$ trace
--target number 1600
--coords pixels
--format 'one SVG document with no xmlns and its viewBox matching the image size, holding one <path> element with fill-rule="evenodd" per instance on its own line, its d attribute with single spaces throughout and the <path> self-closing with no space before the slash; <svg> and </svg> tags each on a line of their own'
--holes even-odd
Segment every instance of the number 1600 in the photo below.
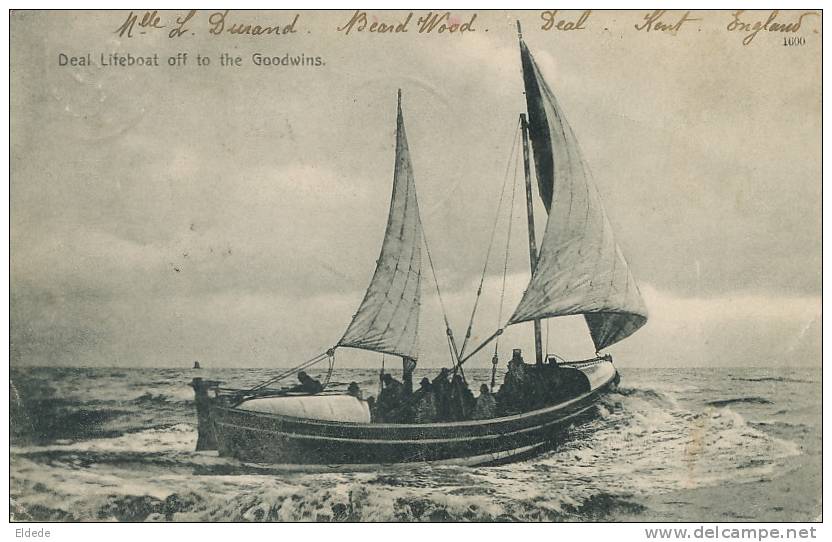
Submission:
<svg viewBox="0 0 832 542">
<path fill-rule="evenodd" d="M 783 37 L 783 46 L 801 46 L 806 44 L 806 41 L 804 37 Z"/>
</svg>

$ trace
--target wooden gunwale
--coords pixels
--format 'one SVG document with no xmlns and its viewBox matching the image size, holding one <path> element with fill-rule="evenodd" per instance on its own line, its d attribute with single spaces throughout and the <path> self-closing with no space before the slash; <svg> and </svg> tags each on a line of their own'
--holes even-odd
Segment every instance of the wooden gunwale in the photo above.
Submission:
<svg viewBox="0 0 832 542">
<path fill-rule="evenodd" d="M 262 423 L 289 428 L 298 428 L 293 431 L 279 431 L 283 433 L 296 434 L 299 438 L 310 434 L 321 435 L 334 440 L 361 441 L 369 442 L 375 440 L 381 442 L 401 441 L 428 442 L 432 440 L 455 440 L 462 431 L 465 439 L 486 437 L 492 434 L 503 435 L 522 431 L 527 428 L 537 428 L 561 421 L 561 416 L 552 421 L 549 415 L 558 412 L 565 412 L 570 417 L 582 412 L 594 403 L 593 398 L 604 392 L 614 378 L 614 374 L 607 381 L 593 390 L 562 403 L 527 412 L 485 420 L 471 420 L 422 424 L 374 423 L 327 421 L 287 416 L 278 414 L 250 411 L 237 408 L 217 405 L 212 406 L 212 411 L 219 415 L 214 423 L 220 426 L 231 426 L 242 429 L 275 432 L 271 429 L 243 425 L 224 421 L 228 418 L 240 420 L 257 420 Z M 391 438 L 394 434 L 405 435 L 405 438 Z M 530 426 L 538 417 L 543 422 Z M 446 438 L 443 434 L 454 434 L 458 436 Z M 580 408 L 584 402 L 591 402 L 586 407 Z M 573 409 L 580 411 L 574 414 Z"/>
</svg>

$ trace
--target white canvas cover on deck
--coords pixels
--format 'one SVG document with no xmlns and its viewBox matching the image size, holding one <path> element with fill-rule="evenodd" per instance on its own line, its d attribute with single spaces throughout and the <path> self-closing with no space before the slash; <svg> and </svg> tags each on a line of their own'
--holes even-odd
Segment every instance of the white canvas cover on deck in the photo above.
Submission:
<svg viewBox="0 0 832 542">
<path fill-rule="evenodd" d="M 250 399 L 245 401 L 236 407 L 241 410 L 309 419 L 358 423 L 370 423 L 371 419 L 369 406 L 366 402 L 349 395 L 303 395 L 299 396 L 271 397 Z"/>
</svg>

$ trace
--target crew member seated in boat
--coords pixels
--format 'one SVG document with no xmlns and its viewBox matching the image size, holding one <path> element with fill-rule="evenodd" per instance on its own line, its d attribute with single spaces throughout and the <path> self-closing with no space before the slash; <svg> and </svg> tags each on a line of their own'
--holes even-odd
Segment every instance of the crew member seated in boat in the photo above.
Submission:
<svg viewBox="0 0 832 542">
<path fill-rule="evenodd" d="M 442 368 L 438 376 L 432 382 L 433 393 L 435 394 L 437 412 L 436 421 L 448 421 L 450 417 L 451 384 L 449 380 L 450 371 L 446 368 Z"/>
<path fill-rule="evenodd" d="M 562 368 L 558 366 L 555 357 L 549 357 L 546 364 L 535 365 L 531 368 L 530 375 L 531 398 L 532 408 L 540 408 L 555 404 L 560 401 L 563 396 L 563 385 Z"/>
<path fill-rule="evenodd" d="M 323 385 L 317 380 L 312 378 L 305 371 L 299 371 L 297 377 L 300 382 L 301 383 L 289 389 L 290 392 L 298 392 L 310 394 L 316 394 L 323 391 Z"/>
<path fill-rule="evenodd" d="M 349 384 L 347 391 L 347 394 L 355 397 L 360 400 L 363 400 L 363 395 L 358 384 L 354 381 Z"/>
<path fill-rule="evenodd" d="M 487 384 L 482 384 L 480 390 L 480 395 L 476 398 L 476 402 L 470 419 L 478 420 L 489 419 L 496 417 L 496 400 L 493 394 L 491 393 Z"/>
<path fill-rule="evenodd" d="M 546 365 L 541 368 L 540 374 L 540 378 L 544 385 L 546 402 L 550 404 L 562 393 L 562 368 L 558 366 L 556 358 L 553 356 L 548 358 Z"/>
<path fill-rule="evenodd" d="M 431 423 L 437 420 L 437 402 L 431 381 L 425 376 L 420 383 L 420 387 L 413 395 L 413 417 L 412 419 L 414 423 Z"/>
<path fill-rule="evenodd" d="M 557 374 L 558 367 L 550 364 L 544 364 L 542 361 L 533 365 L 529 365 L 525 367 L 528 380 L 527 389 L 527 401 L 526 410 L 542 408 L 551 404 L 555 392 L 559 387 L 559 380 Z"/>
<path fill-rule="evenodd" d="M 591 390 L 591 385 L 587 376 L 581 371 L 573 367 L 567 367 L 555 365 L 549 378 L 551 379 L 549 399 L 549 404 L 557 404 L 574 398 Z"/>
<path fill-rule="evenodd" d="M 449 413 L 449 417 L 450 421 L 459 421 L 468 419 L 474 407 L 475 401 L 474 397 L 464 380 L 461 374 L 455 374 L 452 379 L 451 383 Z"/>
<path fill-rule="evenodd" d="M 553 405 L 567 401 L 589 391 L 591 387 L 588 379 L 583 372 L 573 367 L 559 365 L 555 356 L 548 357 L 546 365 L 531 367 L 532 373 L 529 377 L 534 381 L 530 383 L 533 389 L 534 408 Z"/>
<path fill-rule="evenodd" d="M 516 414 L 530 409 L 529 376 L 527 373 L 527 367 L 523 361 L 522 354 L 520 349 L 514 349 L 512 357 L 508 364 L 508 370 L 504 378 L 504 382 L 497 394 L 498 410 L 504 414 Z"/>
<path fill-rule="evenodd" d="M 408 395 L 413 394 L 413 371 L 415 370 L 417 363 L 415 359 L 407 357 L 402 357 L 403 365 L 403 373 L 402 373 L 404 389 L 404 393 Z"/>
<path fill-rule="evenodd" d="M 389 373 L 385 373 L 382 377 L 382 388 L 378 398 L 376 411 L 378 420 L 384 422 L 395 422 L 399 420 L 403 414 L 400 409 L 404 406 L 404 388 L 403 384 L 394 378 Z"/>
</svg>

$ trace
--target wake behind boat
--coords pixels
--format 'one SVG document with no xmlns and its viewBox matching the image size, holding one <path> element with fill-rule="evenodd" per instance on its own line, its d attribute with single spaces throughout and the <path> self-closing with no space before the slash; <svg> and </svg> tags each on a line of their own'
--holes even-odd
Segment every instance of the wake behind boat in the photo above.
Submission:
<svg viewBox="0 0 832 542">
<path fill-rule="evenodd" d="M 610 357 L 599 352 L 633 333 L 646 323 L 647 315 L 639 290 L 618 246 L 572 129 L 520 35 L 520 49 L 528 116 L 520 114 L 518 130 L 522 140 L 531 278 L 521 300 L 506 324 L 469 351 L 468 344 L 488 265 L 488 255 L 465 339 L 459 348 L 442 306 L 451 365 L 432 381 L 424 379 L 419 390 L 412 390 L 412 374 L 419 358 L 418 339 L 424 250 L 441 305 L 442 297 L 429 247 L 424 235 L 399 92 L 394 177 L 389 215 L 377 267 L 362 302 L 340 341 L 327 351 L 251 389 L 223 389 L 218 382 L 194 378 L 199 427 L 198 449 L 218 449 L 221 455 L 262 463 L 333 464 L 400 463 L 431 461 L 477 465 L 515 460 L 544 450 L 559 442 L 563 429 L 592 413 L 599 397 L 618 384 L 619 377 Z M 337 348 L 356 348 L 402 358 L 403 384 L 382 371 L 383 387 L 376 402 L 365 400 L 357 388 L 344 395 L 327 393 L 325 387 L 302 370 L 328 360 L 331 374 Z M 596 349 L 592 359 L 568 362 L 542 351 L 541 319 L 583 314 Z M 505 326 L 532 322 L 535 341 L 535 364 L 526 364 L 516 348 L 499 392 L 494 393 L 500 336 Z M 485 385 L 476 399 L 467 388 L 463 364 L 493 343 L 491 389 Z M 549 215 L 539 251 L 535 237 L 530 142 L 539 195 Z M 277 389 L 272 386 L 281 379 L 297 374 L 302 382 L 293 389 Z M 503 265 L 503 291 L 508 266 Z"/>
</svg>

